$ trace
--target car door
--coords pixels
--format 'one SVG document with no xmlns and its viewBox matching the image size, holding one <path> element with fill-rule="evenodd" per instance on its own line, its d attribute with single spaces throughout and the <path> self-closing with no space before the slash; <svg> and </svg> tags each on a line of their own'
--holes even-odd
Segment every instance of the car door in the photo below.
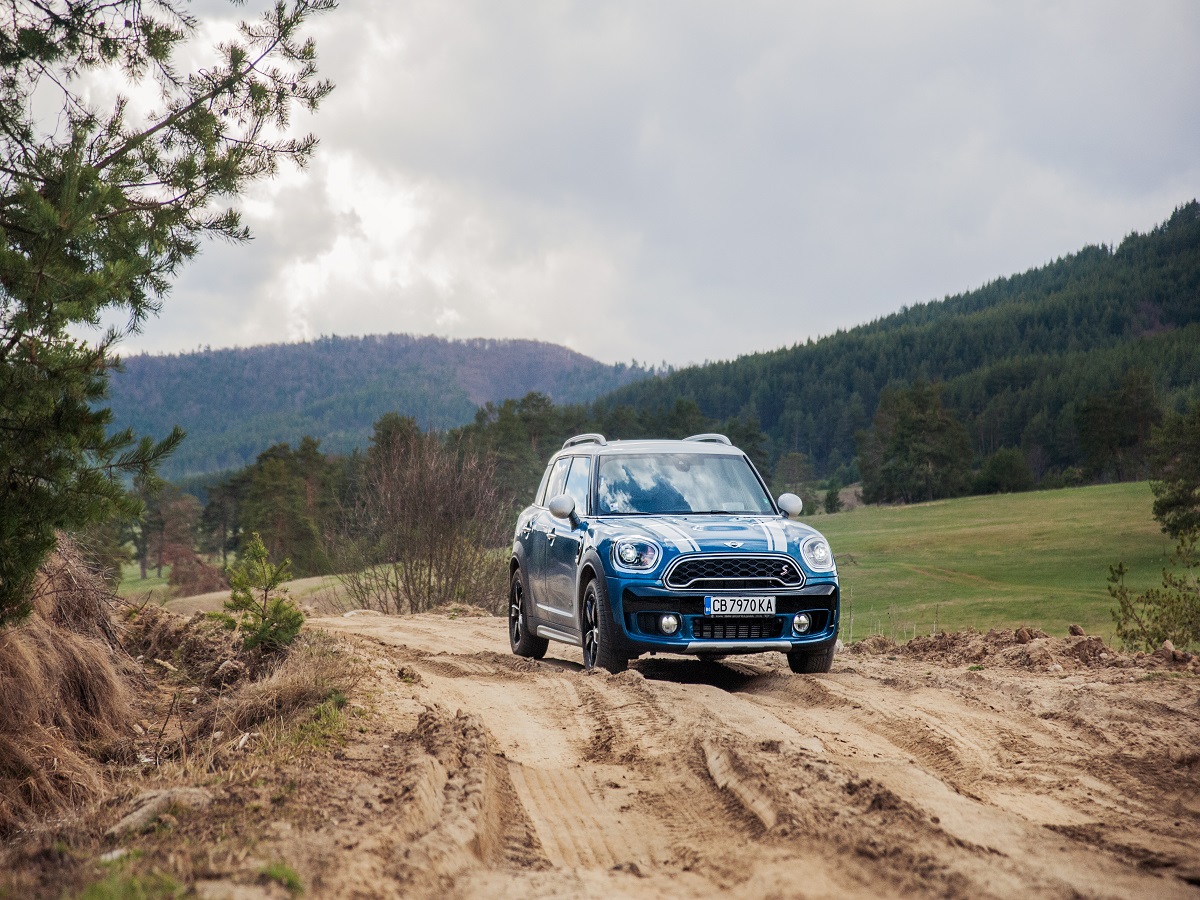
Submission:
<svg viewBox="0 0 1200 900">
<path fill-rule="evenodd" d="M 540 618 L 549 619 L 556 618 L 546 614 L 553 608 L 548 601 L 547 568 L 550 564 L 549 552 L 555 537 L 554 527 L 557 520 L 550 513 L 546 507 L 550 499 L 563 493 L 572 457 L 562 457 L 555 462 L 550 472 L 545 491 L 531 525 L 527 548 L 529 562 L 526 583 L 535 607 L 534 614 Z"/>
<path fill-rule="evenodd" d="M 543 602 L 552 614 L 564 624 L 573 623 L 575 619 L 577 565 L 585 532 L 583 523 L 574 526 L 570 520 L 551 517 L 553 529 L 547 541 L 546 590 Z M 577 521 L 588 516 L 591 487 L 592 459 L 588 456 L 573 457 L 563 491 L 574 500 Z"/>
</svg>

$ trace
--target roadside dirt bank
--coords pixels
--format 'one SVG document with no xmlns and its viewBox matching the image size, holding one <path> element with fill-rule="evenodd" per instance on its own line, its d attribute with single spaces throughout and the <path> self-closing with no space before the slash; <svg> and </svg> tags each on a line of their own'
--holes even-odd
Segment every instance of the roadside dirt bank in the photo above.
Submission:
<svg viewBox="0 0 1200 900">
<path fill-rule="evenodd" d="M 313 854 L 329 857 L 314 870 L 314 893 L 331 896 L 375 895 L 677 897 L 725 894 L 743 897 L 893 896 L 1022 897 L 1198 897 L 1200 889 L 1200 661 L 1177 653 L 1135 658 L 1114 653 L 1093 637 L 1045 638 L 1034 632 L 921 638 L 902 649 L 880 638 L 839 655 L 829 676 L 793 676 L 780 656 L 767 654 L 706 664 L 684 659 L 645 658 L 623 675 L 584 674 L 578 652 L 556 644 L 542 663 L 511 656 L 502 619 L 360 616 L 317 619 L 312 626 L 360 638 L 362 651 L 395 669 L 376 695 L 379 720 L 394 731 L 388 747 L 364 743 L 345 752 L 362 764 L 360 781 L 339 786 L 338 822 L 308 835 Z"/>
</svg>

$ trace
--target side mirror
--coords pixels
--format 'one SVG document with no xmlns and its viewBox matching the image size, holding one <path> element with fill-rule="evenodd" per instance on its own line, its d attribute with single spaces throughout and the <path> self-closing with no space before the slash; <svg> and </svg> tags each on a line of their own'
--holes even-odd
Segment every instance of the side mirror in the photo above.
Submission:
<svg viewBox="0 0 1200 900">
<path fill-rule="evenodd" d="M 784 493 L 779 496 L 777 500 L 778 507 L 790 518 L 794 518 L 800 515 L 803 508 L 803 504 L 801 498 L 792 493 Z"/>
<path fill-rule="evenodd" d="M 551 499 L 548 504 L 548 508 L 551 514 L 556 518 L 568 520 L 573 526 L 577 524 L 577 518 L 575 514 L 575 502 L 573 498 L 567 494 L 560 494 Z"/>
</svg>

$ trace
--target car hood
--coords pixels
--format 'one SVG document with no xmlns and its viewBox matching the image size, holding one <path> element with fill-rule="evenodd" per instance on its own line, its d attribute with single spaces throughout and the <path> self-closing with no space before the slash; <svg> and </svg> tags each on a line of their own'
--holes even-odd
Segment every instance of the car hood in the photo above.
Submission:
<svg viewBox="0 0 1200 900">
<path fill-rule="evenodd" d="M 677 516 L 639 516 L 605 517 L 599 530 L 614 538 L 626 535 L 644 535 L 654 538 L 669 554 L 713 551 L 728 552 L 733 549 L 748 553 L 795 552 L 800 542 L 818 532 L 808 526 L 775 516 L 747 515 L 681 515 Z"/>
</svg>

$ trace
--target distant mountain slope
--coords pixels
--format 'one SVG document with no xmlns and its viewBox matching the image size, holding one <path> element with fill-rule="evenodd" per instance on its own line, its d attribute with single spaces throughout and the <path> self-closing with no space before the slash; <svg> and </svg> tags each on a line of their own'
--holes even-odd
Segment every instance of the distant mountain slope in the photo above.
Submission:
<svg viewBox="0 0 1200 900">
<path fill-rule="evenodd" d="M 1088 394 L 1112 391 L 1131 367 L 1145 368 L 1168 403 L 1200 395 L 1200 205 L 1193 201 L 1176 210 L 1169 220 L 1146 235 L 1132 234 L 1115 249 L 1093 245 L 1046 266 L 994 282 L 979 290 L 905 309 L 874 322 L 803 345 L 683 370 L 623 387 L 593 404 L 593 417 L 602 421 L 608 411 L 624 406 L 650 411 L 667 411 L 679 400 L 694 400 L 703 414 L 718 421 L 738 417 L 757 423 L 770 438 L 769 456 L 798 451 L 809 454 L 820 472 L 829 472 L 855 458 L 855 432 L 870 425 L 883 388 L 921 378 L 942 382 L 945 400 L 969 427 L 978 453 L 986 454 L 1001 446 L 1023 447 L 1038 470 L 1080 464 L 1075 413 Z"/>
<path fill-rule="evenodd" d="M 479 405 L 540 390 L 559 403 L 580 403 L 649 373 L 626 365 L 609 366 L 563 347 L 531 340 L 451 340 L 395 334 L 363 337 L 328 337 L 301 344 L 283 344 L 172 355 L 129 357 L 111 380 L 110 403 L 117 427 L 132 426 L 138 434 L 161 436 L 178 423 L 190 436 L 162 469 L 169 478 L 243 466 L 272 444 L 282 441 L 296 442 L 307 433 L 320 439 L 326 451 L 343 452 L 366 445 L 374 421 L 390 410 L 415 417 L 423 427 L 442 429 L 469 423 Z"/>
</svg>

